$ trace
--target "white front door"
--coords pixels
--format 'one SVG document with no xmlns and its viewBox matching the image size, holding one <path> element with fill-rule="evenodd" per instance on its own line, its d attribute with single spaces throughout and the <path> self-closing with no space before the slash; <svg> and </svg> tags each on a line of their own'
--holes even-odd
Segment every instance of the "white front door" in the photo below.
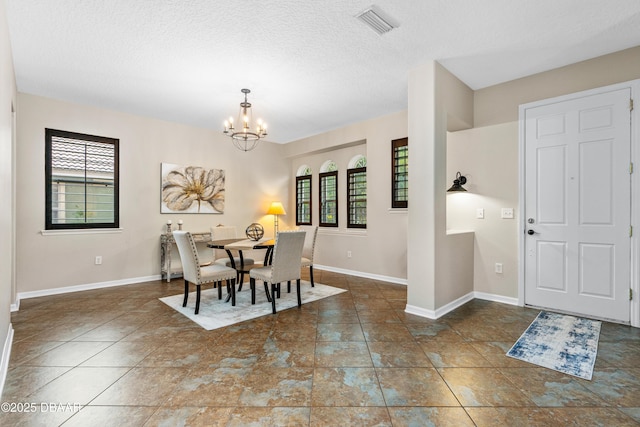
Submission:
<svg viewBox="0 0 640 427">
<path fill-rule="evenodd" d="M 560 101 L 551 100 L 546 104 L 524 109 L 525 184 L 524 209 L 525 226 L 525 304 L 595 317 L 625 322 L 630 321 L 630 234 L 631 190 L 630 167 L 631 152 L 630 119 L 630 88 L 624 88 Z"/>
</svg>

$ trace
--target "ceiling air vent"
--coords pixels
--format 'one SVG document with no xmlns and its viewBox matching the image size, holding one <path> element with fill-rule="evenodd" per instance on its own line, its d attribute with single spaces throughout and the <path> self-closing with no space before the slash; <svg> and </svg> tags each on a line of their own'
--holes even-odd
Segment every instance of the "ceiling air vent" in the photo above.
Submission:
<svg viewBox="0 0 640 427">
<path fill-rule="evenodd" d="M 378 7 L 373 5 L 359 13 L 356 17 L 380 35 L 384 34 L 399 26 L 398 24 Z"/>
</svg>

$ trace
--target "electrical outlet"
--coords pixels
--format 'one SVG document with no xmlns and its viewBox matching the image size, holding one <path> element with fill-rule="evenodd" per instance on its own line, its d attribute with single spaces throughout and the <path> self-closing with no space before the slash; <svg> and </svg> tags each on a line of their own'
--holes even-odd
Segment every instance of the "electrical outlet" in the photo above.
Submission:
<svg viewBox="0 0 640 427">
<path fill-rule="evenodd" d="M 476 218 L 479 219 L 484 219 L 484 209 L 482 208 L 477 208 L 476 211 Z"/>
<path fill-rule="evenodd" d="M 503 272 L 503 264 L 501 263 L 495 263 L 495 273 L 498 274 L 502 274 Z"/>
<path fill-rule="evenodd" d="M 95 265 L 101 265 L 102 263 L 102 256 L 96 256 L 95 259 Z"/>
<path fill-rule="evenodd" d="M 351 251 L 347 251 L 347 258 L 351 258 L 352 257 L 352 253 Z"/>
</svg>

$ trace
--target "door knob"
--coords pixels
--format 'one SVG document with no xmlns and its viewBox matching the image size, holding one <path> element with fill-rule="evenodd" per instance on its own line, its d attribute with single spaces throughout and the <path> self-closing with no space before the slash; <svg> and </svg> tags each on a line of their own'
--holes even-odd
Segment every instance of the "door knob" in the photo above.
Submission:
<svg viewBox="0 0 640 427">
<path fill-rule="evenodd" d="M 535 234 L 535 231 L 531 229 L 530 228 L 527 232 L 527 234 L 531 235 Z"/>
</svg>

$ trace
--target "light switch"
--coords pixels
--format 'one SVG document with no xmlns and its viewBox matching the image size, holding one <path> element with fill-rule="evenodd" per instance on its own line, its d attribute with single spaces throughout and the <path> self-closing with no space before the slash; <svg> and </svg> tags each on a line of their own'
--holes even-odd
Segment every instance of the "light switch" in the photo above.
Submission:
<svg viewBox="0 0 640 427">
<path fill-rule="evenodd" d="M 484 209 L 482 208 L 477 208 L 476 211 L 476 218 L 479 219 L 484 219 Z"/>
<path fill-rule="evenodd" d="M 514 215 L 513 208 L 502 208 L 501 211 L 501 218 L 504 219 L 513 219 L 514 217 Z"/>
</svg>

